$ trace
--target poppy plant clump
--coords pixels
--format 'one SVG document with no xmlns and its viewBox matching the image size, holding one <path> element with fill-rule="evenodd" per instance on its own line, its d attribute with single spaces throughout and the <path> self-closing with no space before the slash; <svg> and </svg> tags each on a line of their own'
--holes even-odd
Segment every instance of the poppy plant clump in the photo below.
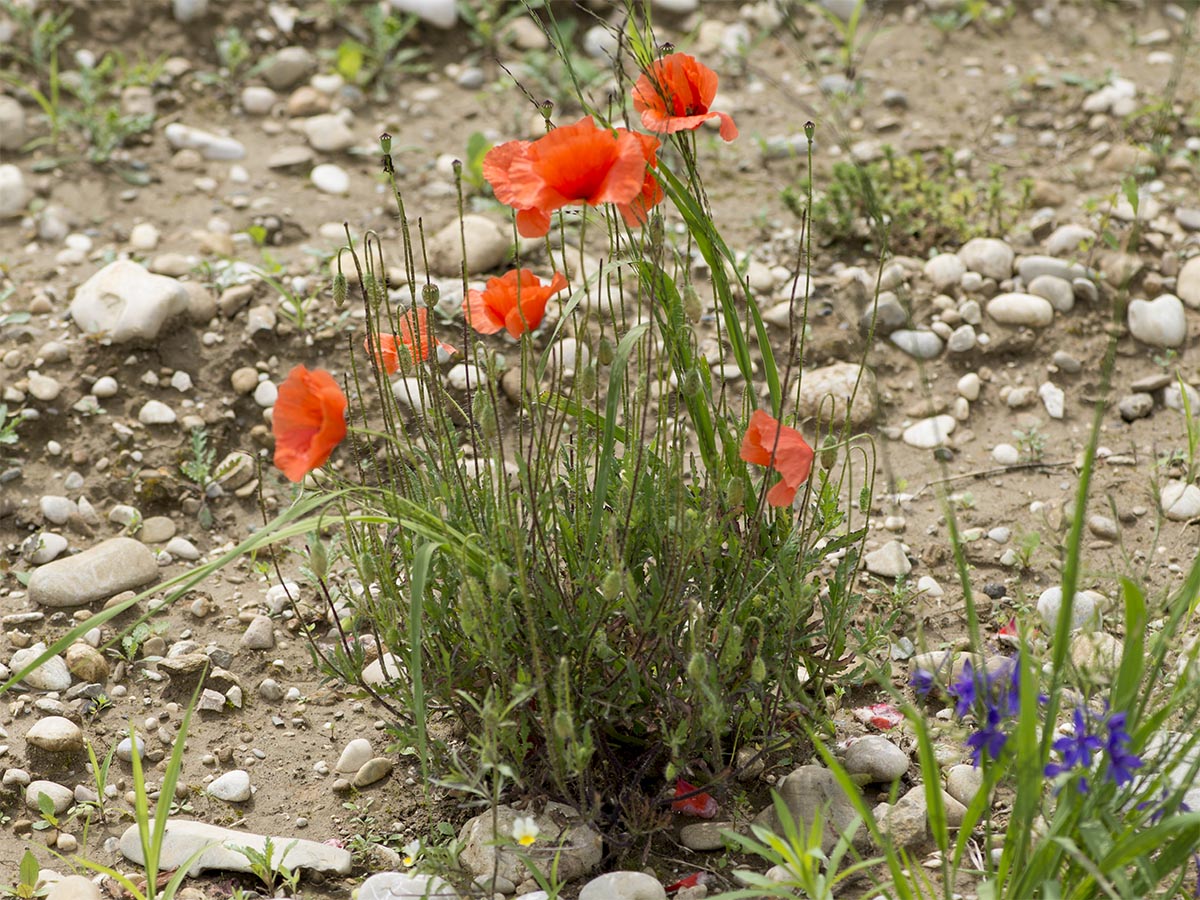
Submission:
<svg viewBox="0 0 1200 900">
<path fill-rule="evenodd" d="M 633 107 L 641 116 L 643 125 L 648 131 L 670 134 L 685 130 L 694 130 L 707 121 L 715 118 L 720 120 L 720 135 L 727 142 L 738 137 L 738 130 L 729 114 L 710 110 L 710 105 L 715 97 L 719 80 L 717 74 L 688 54 L 676 53 L 655 61 L 648 72 L 641 75 L 633 89 Z"/>
<path fill-rule="evenodd" d="M 742 460 L 753 464 L 771 467 L 783 476 L 765 496 L 771 506 L 786 507 L 793 503 L 798 489 L 810 476 L 815 452 L 796 429 L 781 424 L 762 409 L 755 411 L 752 415 L 742 443 L 740 454 Z"/>
<path fill-rule="evenodd" d="M 336 446 L 345 438 L 347 431 L 345 415 L 348 399 L 330 373 L 320 369 L 310 371 L 303 365 L 295 366 L 280 386 L 272 417 L 272 428 L 275 440 L 274 463 L 290 481 L 299 482 L 310 472 L 324 464 Z"/>
<path fill-rule="evenodd" d="M 543 285 L 538 277 L 529 269 L 511 270 L 503 276 L 489 279 L 483 291 L 471 290 L 464 304 L 464 311 L 471 326 L 482 334 L 493 334 L 505 328 L 514 339 L 538 327 L 543 319 L 549 297 L 569 286 L 565 276 L 556 272 L 549 284 Z"/>
<path fill-rule="evenodd" d="M 499 201 L 516 209 L 518 233 L 526 237 L 541 237 L 549 233 L 551 212 L 576 203 L 594 207 L 608 202 L 615 205 L 630 228 L 645 223 L 649 209 L 659 202 L 663 195 L 651 171 L 657 164 L 658 139 L 620 129 L 599 128 L 589 115 L 574 124 L 558 127 L 535 141 L 510 141 L 492 148 L 484 158 L 483 173 Z"/>
</svg>

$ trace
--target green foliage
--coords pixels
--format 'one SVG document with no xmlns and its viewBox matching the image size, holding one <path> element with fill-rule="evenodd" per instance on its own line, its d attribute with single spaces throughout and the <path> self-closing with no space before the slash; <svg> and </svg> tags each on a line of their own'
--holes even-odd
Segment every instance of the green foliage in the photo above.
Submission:
<svg viewBox="0 0 1200 900">
<path fill-rule="evenodd" d="M 483 175 L 482 167 L 484 158 L 493 145 L 491 141 L 481 132 L 471 132 L 467 142 L 465 158 L 462 170 L 463 182 L 480 191 L 484 191 L 486 184 Z"/>
<path fill-rule="evenodd" d="M 871 237 L 874 250 L 888 247 L 894 253 L 921 253 L 947 243 L 960 243 L 977 236 L 1006 232 L 1028 206 L 1031 183 L 1023 180 L 1015 193 L 1004 184 L 1001 167 L 991 167 L 986 181 L 975 182 L 960 173 L 950 154 L 945 154 L 932 164 L 921 154 L 898 155 L 892 147 L 885 147 L 883 161 L 864 164 L 842 161 L 834 164 L 827 188 L 814 187 L 813 224 L 819 239 L 826 242 L 861 244 L 863 238 Z M 809 184 L 805 182 L 783 190 L 784 203 L 797 217 L 803 214 Z"/>
<path fill-rule="evenodd" d="M 131 661 L 136 659 L 143 643 L 152 636 L 163 634 L 169 626 L 168 622 L 161 620 L 153 623 L 144 621 L 136 623 L 130 630 L 121 635 L 120 642 L 121 651 L 126 660 Z"/>
<path fill-rule="evenodd" d="M 271 837 L 267 837 L 261 852 L 249 846 L 237 846 L 232 848 L 245 856 L 250 865 L 251 871 L 260 881 L 270 896 L 274 894 L 277 882 L 291 893 L 296 890 L 300 877 L 300 870 L 288 868 L 284 861 L 291 850 L 299 842 L 294 840 L 285 847 L 278 861 L 274 857 L 275 846 Z"/>
<path fill-rule="evenodd" d="M 31 900 L 35 898 L 45 896 L 49 891 L 49 887 L 38 888 L 37 885 L 41 871 L 40 864 L 30 849 L 26 850 L 20 861 L 17 885 L 10 887 L 0 887 L 0 894 L 20 900 Z"/>
<path fill-rule="evenodd" d="M 24 420 L 19 409 L 9 414 L 7 404 L 0 401 L 0 448 L 7 446 L 15 446 L 19 441 L 18 429 Z"/>
<path fill-rule="evenodd" d="M 370 4 L 362 10 L 365 28 L 344 19 L 341 25 L 355 37 L 340 42 L 333 55 L 334 68 L 349 83 L 358 85 L 366 89 L 377 88 L 381 94 L 387 90 L 394 76 L 402 72 L 421 72 L 427 67 L 416 62 L 424 52 L 417 46 L 403 46 L 418 21 L 416 16 L 402 16 L 389 12 L 385 4 Z"/>
</svg>

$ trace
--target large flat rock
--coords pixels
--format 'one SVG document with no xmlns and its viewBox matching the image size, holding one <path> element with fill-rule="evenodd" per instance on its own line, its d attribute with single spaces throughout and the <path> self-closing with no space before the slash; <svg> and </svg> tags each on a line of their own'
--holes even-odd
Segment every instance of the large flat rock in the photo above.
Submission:
<svg viewBox="0 0 1200 900">
<path fill-rule="evenodd" d="M 236 848 L 246 847 L 263 853 L 268 836 L 234 830 L 192 820 L 168 820 L 158 864 L 162 870 L 177 870 L 199 849 L 207 847 L 191 865 L 187 873 L 193 877 L 210 870 L 247 873 L 252 871 L 249 859 Z M 350 851 L 314 841 L 281 836 L 271 836 L 274 860 L 288 867 L 343 875 L 350 874 L 352 862 Z M 145 864 L 137 824 L 126 829 L 119 842 L 121 853 L 134 864 Z"/>
<path fill-rule="evenodd" d="M 124 536 L 108 540 L 77 555 L 57 560 L 37 568 L 30 577 L 28 588 L 30 599 L 41 606 L 58 607 L 78 606 L 105 599 L 123 591 L 136 588 L 157 580 L 160 570 L 153 552 L 139 541 Z"/>
</svg>

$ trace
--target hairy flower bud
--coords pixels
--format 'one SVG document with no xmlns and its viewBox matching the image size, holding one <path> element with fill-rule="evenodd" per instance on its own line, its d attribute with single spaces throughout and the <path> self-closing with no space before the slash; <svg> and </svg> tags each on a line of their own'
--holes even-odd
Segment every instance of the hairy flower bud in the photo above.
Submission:
<svg viewBox="0 0 1200 900">
<path fill-rule="evenodd" d="M 828 434 L 823 440 L 820 455 L 820 459 L 822 467 L 829 471 L 835 466 L 837 458 L 837 446 L 838 442 L 832 434 Z"/>
<path fill-rule="evenodd" d="M 756 683 L 761 683 L 765 680 L 766 674 L 766 668 L 762 656 L 756 653 L 752 661 L 750 673 L 750 679 Z"/>
<path fill-rule="evenodd" d="M 577 386 L 581 396 L 586 399 L 590 399 L 595 396 L 597 387 L 597 376 L 594 364 L 589 363 L 581 369 L 576 380 Z"/>
<path fill-rule="evenodd" d="M 346 276 L 340 271 L 334 276 L 332 290 L 333 300 L 337 308 L 341 308 L 344 305 L 347 298 L 348 289 Z"/>
<path fill-rule="evenodd" d="M 601 593 L 605 600 L 612 602 L 616 600 L 621 594 L 623 587 L 623 578 L 621 572 L 614 570 L 610 570 L 604 577 L 601 587 Z"/>
<path fill-rule="evenodd" d="M 703 304 L 698 293 L 692 284 L 689 283 L 684 285 L 682 296 L 683 309 L 687 319 L 693 323 L 697 323 L 701 320 L 704 310 Z"/>
<path fill-rule="evenodd" d="M 604 366 L 608 366 L 612 364 L 615 353 L 612 342 L 606 337 L 600 339 L 597 348 L 597 358 L 600 364 Z"/>
<path fill-rule="evenodd" d="M 703 389 L 703 383 L 702 376 L 698 368 L 692 367 L 686 374 L 683 382 L 682 391 L 685 397 L 692 399 L 700 395 Z"/>
<path fill-rule="evenodd" d="M 726 488 L 726 499 L 729 506 L 735 509 L 743 505 L 745 498 L 745 479 L 739 476 L 734 476 L 729 481 Z"/>
<path fill-rule="evenodd" d="M 488 580 L 489 589 L 492 595 L 497 596 L 505 595 L 509 592 L 511 582 L 507 568 L 500 562 L 496 562 L 492 567 L 489 573 Z"/>
<path fill-rule="evenodd" d="M 431 309 L 437 306 L 440 300 L 440 287 L 435 283 L 427 283 L 422 286 L 421 291 L 422 300 L 425 306 Z"/>
</svg>

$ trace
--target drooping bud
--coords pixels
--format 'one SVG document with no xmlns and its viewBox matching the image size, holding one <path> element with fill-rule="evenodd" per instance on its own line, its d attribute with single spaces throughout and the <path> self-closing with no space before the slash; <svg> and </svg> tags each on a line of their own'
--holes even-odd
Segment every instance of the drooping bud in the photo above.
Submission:
<svg viewBox="0 0 1200 900">
<path fill-rule="evenodd" d="M 606 336 L 600 339 L 597 348 L 597 358 L 600 364 L 604 366 L 610 366 L 613 360 L 615 351 L 612 343 Z"/>
<path fill-rule="evenodd" d="M 765 680 L 766 674 L 765 664 L 761 655 L 756 653 L 752 661 L 750 673 L 751 680 L 757 683 L 761 683 Z"/>
<path fill-rule="evenodd" d="M 682 296 L 682 300 L 684 312 L 687 319 L 693 323 L 698 323 L 702 318 L 704 311 L 704 306 L 697 292 L 691 282 L 684 285 Z"/>
<path fill-rule="evenodd" d="M 614 570 L 610 570 L 604 577 L 601 587 L 601 593 L 605 600 L 609 602 L 615 601 L 621 595 L 624 580 L 621 572 Z"/>
<path fill-rule="evenodd" d="M 328 570 L 328 559 L 326 551 L 318 533 L 314 531 L 309 537 L 308 541 L 309 547 L 309 563 L 311 569 L 318 579 L 323 581 L 326 577 Z"/>
<path fill-rule="evenodd" d="M 333 300 L 337 308 L 341 308 L 344 305 L 347 298 L 348 288 L 346 276 L 340 271 L 334 275 L 332 290 Z"/>
<path fill-rule="evenodd" d="M 830 470 L 836 465 L 837 455 L 837 448 L 838 442 L 832 434 L 827 434 L 823 440 L 820 458 L 821 464 L 826 470 Z"/>
<path fill-rule="evenodd" d="M 692 367 L 686 374 L 683 383 L 682 389 L 684 396 L 690 399 L 696 398 L 703 391 L 703 385 L 702 376 L 698 368 Z"/>
<path fill-rule="evenodd" d="M 435 283 L 430 282 L 423 285 L 421 289 L 422 300 L 425 306 L 431 309 L 437 306 L 440 300 L 440 287 Z"/>
<path fill-rule="evenodd" d="M 597 388 L 597 377 L 595 365 L 590 362 L 579 371 L 576 381 L 577 386 L 581 396 L 586 399 L 590 399 L 595 396 Z"/>
<path fill-rule="evenodd" d="M 494 597 L 507 595 L 511 582 L 507 568 L 500 562 L 496 562 L 492 567 L 489 573 L 488 580 L 489 590 Z"/>
<path fill-rule="evenodd" d="M 740 476 L 734 476 L 728 481 L 726 492 L 726 499 L 729 506 L 735 509 L 743 505 L 745 497 L 745 480 Z"/>
</svg>

